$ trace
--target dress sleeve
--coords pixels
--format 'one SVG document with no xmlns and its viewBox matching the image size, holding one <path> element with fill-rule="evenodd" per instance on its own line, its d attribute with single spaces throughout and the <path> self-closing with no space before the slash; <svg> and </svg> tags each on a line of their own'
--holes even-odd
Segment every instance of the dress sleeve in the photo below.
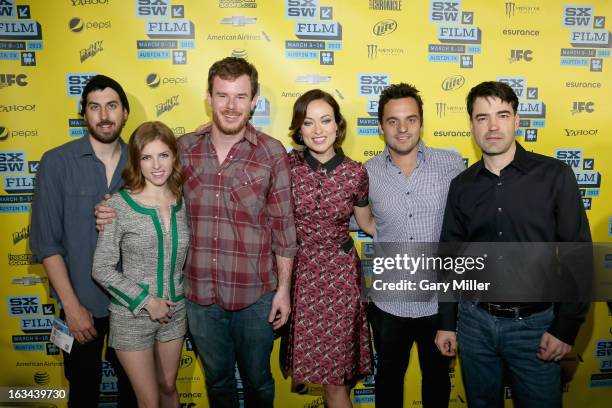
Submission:
<svg viewBox="0 0 612 408">
<path fill-rule="evenodd" d="M 368 197 L 369 185 L 369 181 L 367 171 L 363 165 L 359 165 L 359 170 L 357 174 L 357 185 L 354 196 L 354 200 L 353 205 L 359 207 L 366 207 L 369 203 Z"/>
<path fill-rule="evenodd" d="M 112 198 L 108 204 L 116 208 L 117 213 L 117 217 L 112 223 L 105 226 L 104 231 L 100 232 L 94 257 L 92 277 L 102 286 L 106 289 L 111 296 L 119 303 L 127 308 L 136 316 L 147 303 L 150 297 L 146 288 L 142 287 L 117 270 L 117 265 L 120 259 L 121 253 L 121 243 L 124 233 L 124 217 L 130 215 L 121 213 L 126 210 L 113 205 Z"/>
</svg>

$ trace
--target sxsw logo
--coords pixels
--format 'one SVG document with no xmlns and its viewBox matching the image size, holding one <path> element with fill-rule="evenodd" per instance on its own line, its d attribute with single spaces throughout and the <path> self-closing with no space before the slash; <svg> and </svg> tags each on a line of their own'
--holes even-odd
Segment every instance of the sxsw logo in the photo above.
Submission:
<svg viewBox="0 0 612 408">
<path fill-rule="evenodd" d="M 33 316 L 41 314 L 41 308 L 40 301 L 38 296 L 24 296 L 14 297 L 10 296 L 8 299 L 8 307 L 10 316 Z"/>
<path fill-rule="evenodd" d="M 23 173 L 24 171 L 26 159 L 25 151 L 0 151 L 0 174 L 10 174 Z"/>
<path fill-rule="evenodd" d="M 461 23 L 460 18 L 460 1 L 434 1 L 432 0 L 430 4 L 430 21 L 436 23 L 444 22 L 447 23 L 454 23 L 458 24 Z"/>
<path fill-rule="evenodd" d="M 193 39 L 195 38 L 194 25 L 190 20 L 183 20 L 179 19 L 171 20 L 163 20 L 151 19 L 146 21 L 146 33 L 149 38 L 158 39 L 173 39 L 180 38 Z"/>
<path fill-rule="evenodd" d="M 317 14 L 318 4 L 318 0 L 286 0 L 285 5 L 286 11 L 285 18 L 315 18 Z"/>
<path fill-rule="evenodd" d="M 519 99 L 525 97 L 526 93 L 526 82 L 525 78 L 519 77 L 497 77 L 497 81 L 505 83 L 511 87 L 515 92 Z"/>
<path fill-rule="evenodd" d="M 294 31 L 297 38 L 302 39 L 334 40 L 342 40 L 342 26 L 337 22 L 313 22 L 309 23 L 297 21 L 295 23 Z"/>
<path fill-rule="evenodd" d="M 93 73 L 66 73 L 66 85 L 67 95 L 70 97 L 80 97 L 82 94 L 84 88 L 88 81 L 97 74 Z"/>
<path fill-rule="evenodd" d="M 3 88 L 15 85 L 23 87 L 28 85 L 27 79 L 27 75 L 23 74 L 0 74 L 0 89 Z"/>
<path fill-rule="evenodd" d="M 378 36 L 382 36 L 390 34 L 394 32 L 398 28 L 398 23 L 394 20 L 390 19 L 386 19 L 380 21 L 373 26 L 372 32 Z"/>
<path fill-rule="evenodd" d="M 0 18 L 15 18 L 15 6 L 14 1 L 16 0 L 0 0 Z"/>
<path fill-rule="evenodd" d="M 382 91 L 387 88 L 390 84 L 390 77 L 386 74 L 372 74 L 369 73 L 365 74 L 358 74 L 358 95 L 363 96 L 379 96 Z"/>
<path fill-rule="evenodd" d="M 579 6 L 567 5 L 564 6 L 563 19 L 563 27 L 569 28 L 572 27 L 592 27 L 593 23 L 593 6 Z"/>
<path fill-rule="evenodd" d="M 527 62 L 531 62 L 533 59 L 532 55 L 534 51 L 530 50 L 515 49 L 511 50 L 509 61 L 510 63 L 522 61 L 523 60 Z"/>
<path fill-rule="evenodd" d="M 136 0 L 136 16 L 148 18 L 153 17 L 170 17 L 170 0 Z"/>
<path fill-rule="evenodd" d="M 581 169 L 582 156 L 583 152 L 582 149 L 556 149 L 555 154 L 555 158 L 565 163 L 573 169 Z"/>
<path fill-rule="evenodd" d="M 589 102 L 581 101 L 574 101 L 572 105 L 571 113 L 574 115 L 574 114 L 585 113 L 583 112 L 589 113 L 593 113 L 594 111 L 594 102 L 588 101 Z"/>
</svg>

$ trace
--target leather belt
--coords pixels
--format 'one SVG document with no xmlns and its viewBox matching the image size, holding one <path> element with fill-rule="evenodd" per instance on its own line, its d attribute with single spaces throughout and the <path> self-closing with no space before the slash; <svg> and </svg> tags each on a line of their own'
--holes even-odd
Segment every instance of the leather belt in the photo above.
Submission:
<svg viewBox="0 0 612 408">
<path fill-rule="evenodd" d="M 542 312 L 551 307 L 551 303 L 538 303 L 519 305 L 512 307 L 508 307 L 492 303 L 481 302 L 476 305 L 493 316 L 505 318 L 524 318 L 536 313 Z"/>
</svg>

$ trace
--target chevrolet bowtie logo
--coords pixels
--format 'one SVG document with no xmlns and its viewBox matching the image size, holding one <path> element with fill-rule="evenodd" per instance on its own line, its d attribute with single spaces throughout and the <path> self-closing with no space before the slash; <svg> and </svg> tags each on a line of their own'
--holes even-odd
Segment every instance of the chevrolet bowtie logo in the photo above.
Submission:
<svg viewBox="0 0 612 408">
<path fill-rule="evenodd" d="M 328 82 L 330 81 L 332 77 L 330 76 L 321 75 L 317 74 L 306 74 L 308 75 L 303 75 L 296 77 L 296 82 L 299 82 L 311 84 L 319 84 L 324 82 Z"/>
<path fill-rule="evenodd" d="M 230 24 L 234 26 L 240 26 L 240 27 L 244 26 L 248 24 L 255 24 L 257 20 L 257 18 L 253 18 L 244 16 L 231 16 L 233 17 L 224 18 L 221 20 L 221 24 Z"/>
<path fill-rule="evenodd" d="M 47 281 L 47 278 L 43 278 L 32 276 L 27 276 L 20 278 L 16 278 L 12 280 L 12 284 L 14 285 L 18 285 L 31 286 L 39 283 L 43 283 Z"/>
</svg>

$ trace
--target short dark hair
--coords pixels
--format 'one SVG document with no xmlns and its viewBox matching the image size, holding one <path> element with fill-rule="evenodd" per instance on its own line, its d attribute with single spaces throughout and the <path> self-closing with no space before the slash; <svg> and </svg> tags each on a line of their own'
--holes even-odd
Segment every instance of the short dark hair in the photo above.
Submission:
<svg viewBox="0 0 612 408">
<path fill-rule="evenodd" d="M 81 98 L 81 110 L 80 112 L 81 116 L 85 115 L 87 103 L 87 96 L 92 92 L 109 88 L 113 89 L 119 96 L 123 108 L 129 113 L 130 109 L 128 99 L 123 89 L 119 83 L 110 77 L 103 75 L 96 75 L 89 80 L 83 90 Z"/>
<path fill-rule="evenodd" d="M 378 120 L 380 124 L 382 124 L 383 118 L 384 107 L 391 99 L 412 98 L 416 101 L 418 108 L 421 124 L 423 123 L 423 102 L 417 88 L 411 84 L 403 83 L 399 83 L 397 84 L 393 84 L 383 90 L 379 98 L 378 111 Z"/>
<path fill-rule="evenodd" d="M 295 102 L 293 108 L 293 114 L 289 130 L 291 131 L 290 135 L 293 141 L 298 145 L 304 146 L 304 142 L 300 132 L 300 128 L 303 123 L 306 116 L 307 108 L 310 103 L 316 100 L 322 100 L 331 106 L 334 114 L 334 118 L 337 126 L 337 136 L 333 146 L 339 147 L 342 143 L 346 135 L 346 129 L 347 125 L 345 119 L 341 113 L 339 105 L 332 95 L 319 89 L 312 89 L 301 95 Z"/>
<path fill-rule="evenodd" d="M 508 103 L 512 106 L 514 113 L 517 112 L 519 101 L 517 96 L 513 89 L 507 83 L 492 81 L 485 81 L 473 87 L 468 94 L 466 99 L 468 115 L 471 119 L 475 100 L 479 97 L 489 98 L 488 97 L 498 98 L 502 101 Z"/>
<path fill-rule="evenodd" d="M 214 77 L 218 76 L 223 79 L 235 79 L 243 75 L 247 75 L 250 80 L 252 93 L 251 98 L 253 98 L 257 95 L 259 87 L 257 70 L 254 65 L 242 58 L 232 57 L 228 57 L 215 62 L 210 68 L 208 74 L 208 93 L 212 95 L 212 92 Z"/>
</svg>

